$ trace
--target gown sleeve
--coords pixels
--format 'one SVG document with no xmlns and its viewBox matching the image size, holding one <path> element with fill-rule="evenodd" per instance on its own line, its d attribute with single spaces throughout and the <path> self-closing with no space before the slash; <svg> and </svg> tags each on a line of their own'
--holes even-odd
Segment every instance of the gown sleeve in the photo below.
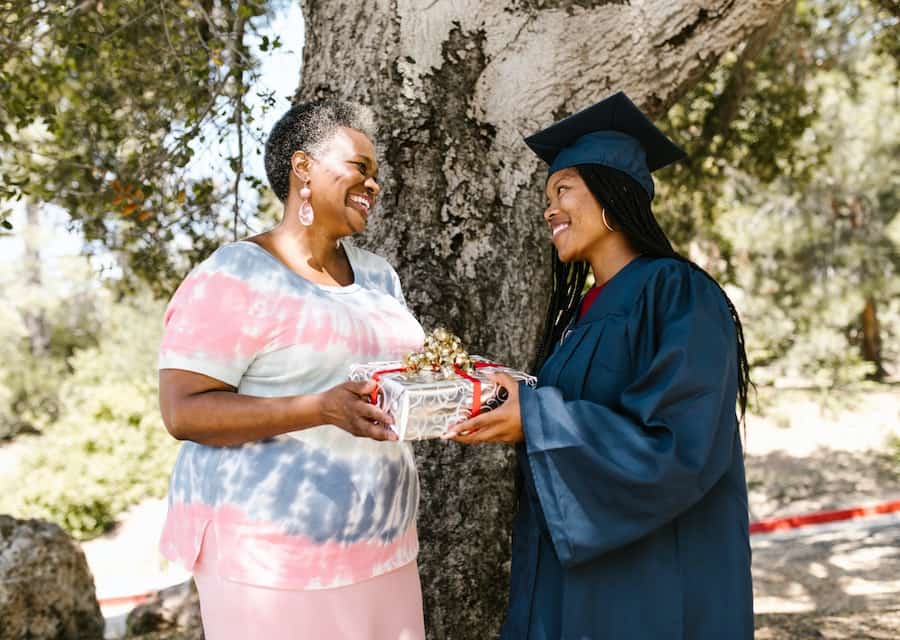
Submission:
<svg viewBox="0 0 900 640">
<path fill-rule="evenodd" d="M 686 267 L 662 270 L 648 282 L 629 320 L 627 346 L 637 355 L 637 371 L 613 403 L 601 404 L 586 398 L 567 401 L 557 386 L 520 387 L 520 403 L 528 468 L 543 519 L 562 566 L 572 567 L 645 536 L 687 510 L 711 489 L 731 465 L 737 428 L 735 410 L 736 388 L 736 346 L 733 325 L 720 291 L 708 277 Z"/>
</svg>

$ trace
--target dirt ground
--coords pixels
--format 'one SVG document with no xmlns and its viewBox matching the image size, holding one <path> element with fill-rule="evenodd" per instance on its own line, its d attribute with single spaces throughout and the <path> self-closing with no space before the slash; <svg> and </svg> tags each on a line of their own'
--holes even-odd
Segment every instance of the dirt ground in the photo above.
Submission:
<svg viewBox="0 0 900 640">
<path fill-rule="evenodd" d="M 900 440 L 900 384 L 870 392 L 824 392 L 759 390 L 760 402 L 766 411 L 747 415 L 746 461 L 751 520 L 846 507 L 882 499 L 900 498 L 900 447 L 890 444 L 892 440 Z M 841 394 L 840 402 L 832 398 L 833 394 Z"/>
<path fill-rule="evenodd" d="M 868 505 L 900 499 L 900 462 L 896 440 L 900 435 L 900 386 L 844 397 L 839 400 L 807 393 L 769 393 L 765 414 L 749 416 L 746 461 L 752 520 Z M 774 534 L 753 536 L 755 609 L 757 613 L 757 640 L 763 640 L 900 638 L 900 516 L 895 514 Z"/>
<path fill-rule="evenodd" d="M 865 639 L 884 640 L 896 640 L 900 635 L 900 607 L 889 611 L 852 613 L 840 615 L 826 615 L 815 613 L 785 614 L 761 614 L 756 616 L 756 640 L 861 640 Z"/>
</svg>

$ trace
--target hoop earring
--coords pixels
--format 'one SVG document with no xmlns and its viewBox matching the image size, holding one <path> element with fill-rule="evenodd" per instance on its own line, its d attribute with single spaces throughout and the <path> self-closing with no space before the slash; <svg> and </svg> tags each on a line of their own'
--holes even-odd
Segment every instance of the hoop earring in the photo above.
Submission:
<svg viewBox="0 0 900 640">
<path fill-rule="evenodd" d="M 610 225 L 607 220 L 606 216 L 605 209 L 601 209 L 601 215 L 602 221 L 605 227 L 611 232 L 615 232 L 615 231 Z"/>
<path fill-rule="evenodd" d="M 299 193 L 302 202 L 298 211 L 298 217 L 301 224 L 305 226 L 311 226 L 314 220 L 314 212 L 310 202 L 311 195 L 311 191 L 308 185 L 309 183 L 307 179 Z"/>
</svg>

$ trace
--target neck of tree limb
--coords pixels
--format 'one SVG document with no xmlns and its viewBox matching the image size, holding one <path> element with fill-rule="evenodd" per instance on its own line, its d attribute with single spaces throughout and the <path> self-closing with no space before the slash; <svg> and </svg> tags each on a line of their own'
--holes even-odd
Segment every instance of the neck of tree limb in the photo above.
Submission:
<svg viewBox="0 0 900 640">
<path fill-rule="evenodd" d="M 706 158 L 713 147 L 727 144 L 731 127 L 737 115 L 743 99 L 752 88 L 751 80 L 756 68 L 755 63 L 768 45 L 779 28 L 788 7 L 784 7 L 748 38 L 730 73 L 726 84 L 713 107 L 708 113 L 704 122 L 699 144 L 694 153 L 695 158 Z M 796 3 L 791 2 L 790 7 Z"/>
</svg>

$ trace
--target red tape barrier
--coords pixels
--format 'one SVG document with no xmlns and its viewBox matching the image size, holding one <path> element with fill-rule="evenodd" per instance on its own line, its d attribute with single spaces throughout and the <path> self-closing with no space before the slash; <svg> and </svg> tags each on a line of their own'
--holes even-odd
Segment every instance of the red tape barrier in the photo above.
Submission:
<svg viewBox="0 0 900 640">
<path fill-rule="evenodd" d="M 820 512 L 796 516 L 768 519 L 751 523 L 749 529 L 750 535 L 794 529 L 811 525 L 828 523 L 853 519 L 861 517 L 886 514 L 900 511 L 900 500 L 897 500 L 870 506 Z"/>
<path fill-rule="evenodd" d="M 750 535 L 789 530 L 811 525 L 842 521 L 869 516 L 900 512 L 900 499 L 870 506 L 828 511 L 788 517 L 768 519 L 751 523 L 749 529 Z M 104 607 L 127 604 L 140 604 L 150 598 L 156 592 L 145 592 L 139 594 L 107 597 L 99 600 L 100 607 Z"/>
<path fill-rule="evenodd" d="M 150 591 L 136 594 L 128 595 L 112 596 L 98 599 L 99 606 L 103 608 L 124 605 L 131 605 L 136 606 L 145 602 L 155 595 L 156 591 Z"/>
</svg>

